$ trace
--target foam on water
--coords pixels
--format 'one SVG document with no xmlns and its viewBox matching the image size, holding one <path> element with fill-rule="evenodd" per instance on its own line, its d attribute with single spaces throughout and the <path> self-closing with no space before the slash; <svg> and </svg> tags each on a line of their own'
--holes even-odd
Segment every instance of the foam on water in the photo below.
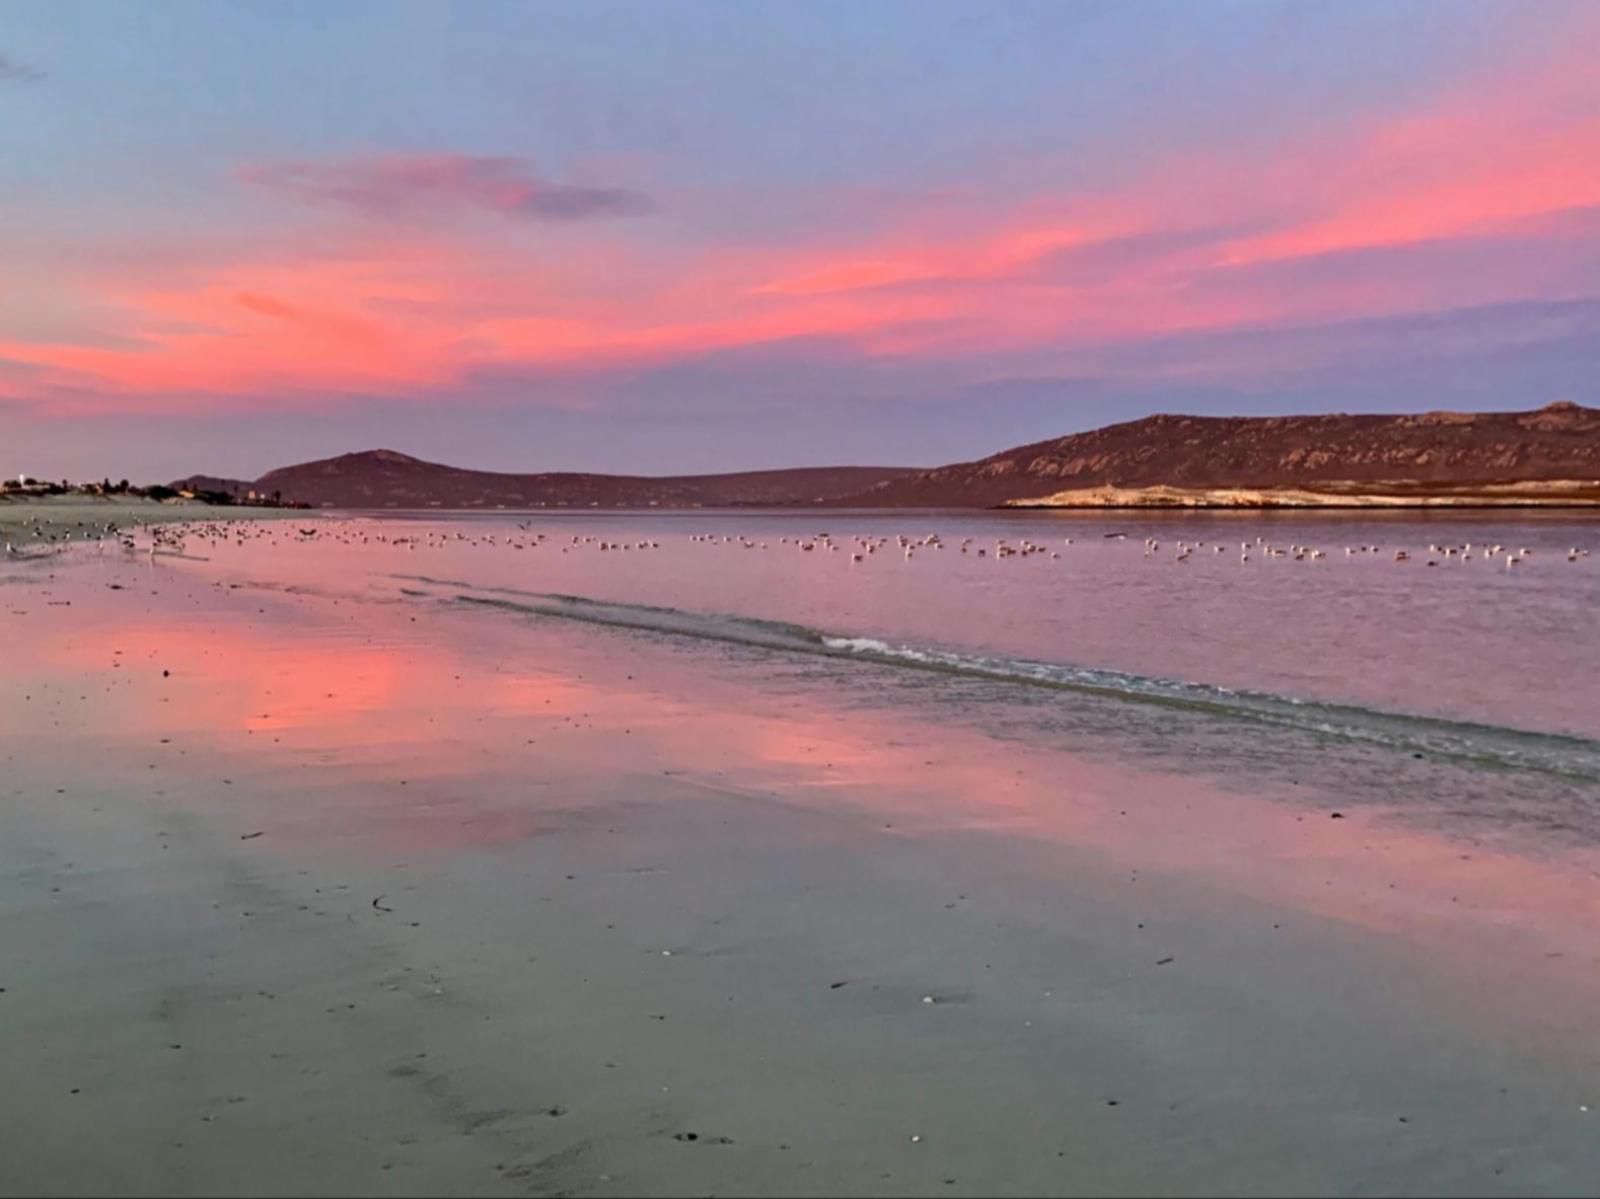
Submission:
<svg viewBox="0 0 1600 1199">
<path fill-rule="evenodd" d="M 1193 714 L 1275 727 L 1286 731 L 1493 770 L 1531 771 L 1581 783 L 1600 783 L 1600 742 L 1580 737 L 1428 716 L 1060 663 L 963 652 L 930 645 L 898 644 L 877 638 L 825 631 L 797 624 L 741 616 L 471 584 L 422 576 L 401 576 L 411 581 L 452 589 L 454 601 L 520 613 L 637 630 L 987 680 L 997 684 L 1049 689 L 1119 701 L 1179 708 Z"/>
</svg>

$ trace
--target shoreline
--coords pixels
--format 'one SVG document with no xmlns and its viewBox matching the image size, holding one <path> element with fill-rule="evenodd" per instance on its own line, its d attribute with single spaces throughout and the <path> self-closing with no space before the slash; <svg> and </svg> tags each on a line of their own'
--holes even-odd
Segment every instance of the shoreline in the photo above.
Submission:
<svg viewBox="0 0 1600 1199">
<path fill-rule="evenodd" d="M 1409 490 L 1370 490 L 1358 484 L 1331 484 L 1321 487 L 1241 488 L 1188 488 L 1165 486 L 1130 488 L 1102 487 L 1068 490 L 1032 499 L 1007 501 L 997 507 L 1004 509 L 1039 510 L 1074 509 L 1175 509 L 1263 511 L 1279 509 L 1343 510 L 1420 510 L 1439 509 L 1484 510 L 1547 509 L 1580 511 L 1600 510 L 1600 481 L 1557 481 L 1538 483 L 1426 488 L 1414 484 Z"/>
<path fill-rule="evenodd" d="M 1589 1116 L 1595 1000 L 1591 857 L 1536 860 L 1395 825 L 1376 811 L 1326 818 L 1340 792 L 1237 794 L 1126 754 L 1107 762 L 903 708 L 866 679 L 858 692 L 798 678 L 790 660 L 373 591 L 292 590 L 212 561 L 76 553 L 51 577 L 5 581 L 0 606 L 15 633 L 0 710 L 6 834 L 0 841 L 0 916 L 7 930 L 0 1069 L 33 1083 L 0 1096 L 14 1151 L 0 1165 L 0 1189 L 59 1194 L 928 1194 L 1139 1193 L 1249 1188 L 1321 1195 L 1384 1187 L 1414 1193 L 1568 1193 L 1600 1169 Z"/>
<path fill-rule="evenodd" d="M 69 534 L 79 540 L 100 540 L 113 533 L 125 532 L 140 525 L 224 521 L 278 520 L 294 517 L 313 519 L 319 514 L 303 510 L 208 505 L 198 501 L 166 501 L 70 496 L 52 497 L 0 497 L 0 542 L 28 538 L 18 549 L 54 540 L 45 534 Z"/>
</svg>

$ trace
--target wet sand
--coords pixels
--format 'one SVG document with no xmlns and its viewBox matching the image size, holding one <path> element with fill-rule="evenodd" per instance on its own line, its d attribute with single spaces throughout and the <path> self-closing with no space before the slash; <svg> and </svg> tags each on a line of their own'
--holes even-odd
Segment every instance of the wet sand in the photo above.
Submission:
<svg viewBox="0 0 1600 1199">
<path fill-rule="evenodd" d="M 1470 845 L 1300 795 L 1230 794 L 1171 773 L 1093 761 L 839 698 L 777 659 L 480 611 L 238 587 L 196 563 L 138 562 L 92 552 L 9 574 L 0 594 L 6 688 L 0 699 L 0 1071 L 15 1082 L 0 1092 L 0 1190 L 6 1193 L 449 1194 L 1577 1194 L 1598 1178 L 1594 856 L 1537 857 Z"/>
</svg>

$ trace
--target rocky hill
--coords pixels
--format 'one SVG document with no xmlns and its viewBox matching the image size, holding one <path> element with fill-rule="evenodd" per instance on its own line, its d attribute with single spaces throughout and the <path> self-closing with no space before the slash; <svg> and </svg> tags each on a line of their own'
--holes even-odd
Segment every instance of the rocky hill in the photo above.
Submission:
<svg viewBox="0 0 1600 1199">
<path fill-rule="evenodd" d="M 1033 502 L 1057 505 L 1143 502 L 1137 493 L 1146 488 L 1166 507 L 1175 491 L 1204 504 L 1204 492 L 1254 492 L 1259 507 L 1276 491 L 1413 500 L 1444 495 L 1466 503 L 1478 494 L 1528 500 L 1544 494 L 1600 493 L 1600 411 L 1564 401 L 1522 414 L 1434 412 L 1414 415 L 1334 415 L 1239 418 L 1160 415 L 1006 450 L 974 462 L 956 464 L 885 480 L 859 494 L 838 499 L 840 505 L 897 507 L 920 506 L 983 507 Z"/>
<path fill-rule="evenodd" d="M 1024 504 L 1055 506 L 1270 506 L 1275 504 L 1572 503 L 1600 501 L 1600 411 L 1564 401 L 1531 412 L 1219 417 L 1160 415 L 1009 449 L 980 460 L 925 470 L 891 467 L 825 467 L 709 475 L 649 477 L 577 473 L 510 474 L 470 470 L 432 463 L 389 450 L 366 451 L 274 470 L 252 482 L 194 475 L 173 485 L 342 508 L 681 508 L 730 506 L 985 507 Z"/>
</svg>

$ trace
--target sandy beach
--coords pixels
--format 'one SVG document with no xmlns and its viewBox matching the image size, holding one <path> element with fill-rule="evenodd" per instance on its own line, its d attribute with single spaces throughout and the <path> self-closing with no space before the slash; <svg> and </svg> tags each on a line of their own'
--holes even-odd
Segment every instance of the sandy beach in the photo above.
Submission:
<svg viewBox="0 0 1600 1199">
<path fill-rule="evenodd" d="M 814 682 L 792 660 L 401 595 L 266 585 L 213 564 L 86 551 L 10 569 L 0 590 L 7 688 L 0 700 L 0 1010 L 3 1014 L 0 1191 L 11 1194 L 1205 1194 L 1577 1194 L 1596 1178 L 1594 854 L 1534 857 L 1348 811 L 1310 786 L 1234 792 L 1133 760 L 1112 763 L 904 712 L 873 683 L 851 697 Z"/>
</svg>

